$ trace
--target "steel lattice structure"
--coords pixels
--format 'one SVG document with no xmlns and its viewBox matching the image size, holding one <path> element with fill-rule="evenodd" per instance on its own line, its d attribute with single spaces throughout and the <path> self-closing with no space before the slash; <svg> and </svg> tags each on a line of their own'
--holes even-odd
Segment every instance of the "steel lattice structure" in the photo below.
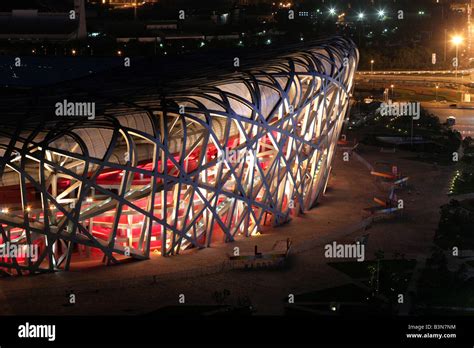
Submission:
<svg viewBox="0 0 474 348">
<path fill-rule="evenodd" d="M 0 269 L 22 273 L 69 269 L 72 259 L 81 259 L 97 252 L 108 262 L 115 262 L 120 255 L 146 260 L 152 251 L 164 256 L 178 253 L 184 249 L 209 247 L 215 240 L 227 242 L 257 234 L 264 224 L 280 224 L 312 207 L 326 186 L 337 141 L 347 113 L 359 54 L 351 41 L 336 38 L 329 42 L 271 59 L 251 69 L 223 76 L 201 85 L 164 96 L 140 96 L 141 103 L 147 104 L 146 111 L 126 112 L 115 111 L 113 115 L 103 115 L 92 121 L 65 119 L 15 130 L 0 129 L 0 206 L 0 245 L 37 245 L 40 251 L 38 259 L 0 258 Z"/>
</svg>

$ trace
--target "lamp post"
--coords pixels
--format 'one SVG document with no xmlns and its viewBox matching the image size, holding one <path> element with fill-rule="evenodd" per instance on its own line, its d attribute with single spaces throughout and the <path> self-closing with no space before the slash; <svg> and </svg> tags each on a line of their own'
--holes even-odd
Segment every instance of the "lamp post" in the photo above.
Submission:
<svg viewBox="0 0 474 348">
<path fill-rule="evenodd" d="M 459 45 L 456 44 L 456 61 L 455 72 L 455 76 L 457 79 L 458 71 L 458 67 L 459 63 L 458 56 L 458 49 Z"/>
<path fill-rule="evenodd" d="M 357 16 L 359 23 L 360 21 L 359 30 L 359 47 L 361 44 L 361 33 L 363 29 L 363 23 L 362 23 L 365 16 L 366 15 L 362 12 L 359 12 Z"/>
<path fill-rule="evenodd" d="M 371 66 L 371 75 L 375 74 L 374 73 L 373 69 L 374 65 L 374 61 L 373 58 L 370 62 Z M 372 77 L 372 89 L 374 89 L 375 85 L 374 79 Z"/>
</svg>

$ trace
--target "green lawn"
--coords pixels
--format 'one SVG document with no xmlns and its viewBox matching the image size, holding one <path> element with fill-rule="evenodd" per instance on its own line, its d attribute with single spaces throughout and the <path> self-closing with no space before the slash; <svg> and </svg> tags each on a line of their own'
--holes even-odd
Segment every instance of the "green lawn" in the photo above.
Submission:
<svg viewBox="0 0 474 348">
<path fill-rule="evenodd" d="M 396 303 L 398 294 L 403 294 L 406 290 L 413 270 L 416 265 L 416 260 L 394 259 L 390 260 L 381 260 L 378 272 L 378 286 L 379 294 L 388 298 L 392 303 Z M 377 286 L 376 274 L 377 274 L 377 261 L 365 261 L 363 262 L 339 262 L 327 263 L 332 267 L 346 274 L 351 277 L 360 281 L 371 289 L 375 289 Z"/>
<path fill-rule="evenodd" d="M 366 290 L 362 289 L 354 284 L 348 284 L 332 288 L 309 292 L 295 296 L 295 303 L 302 302 L 365 302 L 369 294 L 368 294 Z M 289 300 L 285 297 L 284 301 L 286 302 Z"/>
<path fill-rule="evenodd" d="M 346 274 L 353 278 L 358 279 L 370 277 L 369 266 L 376 266 L 378 262 L 374 261 L 366 261 L 362 262 L 332 262 L 327 264 Z M 416 265 L 416 260 L 383 260 L 379 262 L 381 267 L 382 268 L 394 273 L 402 273 L 407 271 L 411 271 Z"/>
</svg>

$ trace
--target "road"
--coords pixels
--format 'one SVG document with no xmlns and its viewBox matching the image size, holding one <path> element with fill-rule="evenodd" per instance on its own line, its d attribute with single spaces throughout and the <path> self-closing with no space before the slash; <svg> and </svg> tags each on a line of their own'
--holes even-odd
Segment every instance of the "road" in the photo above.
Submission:
<svg viewBox="0 0 474 348">
<path fill-rule="evenodd" d="M 448 116 L 453 116 L 457 119 L 454 128 L 460 132 L 463 138 L 469 136 L 474 136 L 474 107 L 465 107 L 461 108 L 453 107 L 449 107 L 449 104 L 428 102 L 420 104 L 429 112 L 432 113 L 438 117 L 441 122 L 445 122 Z"/>
<path fill-rule="evenodd" d="M 419 83 L 424 83 L 428 82 L 434 84 L 459 84 L 464 85 L 468 83 L 474 83 L 474 69 L 469 69 L 465 70 L 459 70 L 456 78 L 455 71 L 446 70 L 432 71 L 423 71 L 419 70 L 415 71 L 359 71 L 356 75 L 356 80 L 363 80 L 367 82 L 385 82 L 403 84 L 404 82 Z"/>
<path fill-rule="evenodd" d="M 399 74 L 392 74 L 380 72 L 374 73 L 373 74 L 369 73 L 360 72 L 356 74 L 356 80 L 362 80 L 366 82 L 383 82 L 388 81 L 399 84 L 404 82 L 419 83 L 424 83 L 429 82 L 434 84 L 438 83 L 447 84 L 465 84 L 474 82 L 474 73 L 472 74 L 461 75 L 460 73 L 458 77 L 450 75 L 449 76 L 443 75 L 437 75 L 411 74 L 407 75 Z"/>
<path fill-rule="evenodd" d="M 410 87 L 416 88 L 417 94 L 424 96 L 424 92 L 427 88 L 430 94 L 433 93 L 433 86 L 439 83 L 440 87 L 439 92 L 440 96 L 447 91 L 451 93 L 457 90 L 461 92 L 469 90 L 466 88 L 461 88 L 454 86 L 449 86 L 455 89 L 443 89 L 442 85 L 465 85 L 468 83 L 474 83 L 474 69 L 467 70 L 458 70 L 458 77 L 453 76 L 454 71 L 376 71 L 372 72 L 362 71 L 358 72 L 356 76 L 356 80 L 359 84 L 370 82 L 395 84 L 397 88 Z M 449 116 L 454 116 L 456 119 L 455 129 L 459 131 L 463 137 L 474 136 L 474 102 L 468 103 L 456 103 L 457 107 L 450 107 L 451 103 L 422 102 L 422 107 L 431 113 L 439 117 L 441 122 L 445 122 Z M 416 94 L 414 99 L 416 100 Z"/>
</svg>

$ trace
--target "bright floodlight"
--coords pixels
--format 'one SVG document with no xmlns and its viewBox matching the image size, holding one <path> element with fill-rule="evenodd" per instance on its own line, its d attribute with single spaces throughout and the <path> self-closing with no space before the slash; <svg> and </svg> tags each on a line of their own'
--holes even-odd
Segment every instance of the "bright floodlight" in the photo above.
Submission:
<svg viewBox="0 0 474 348">
<path fill-rule="evenodd" d="M 358 19 L 360 19 L 360 20 L 364 18 L 365 14 L 362 12 L 361 11 L 358 15 Z"/>
<path fill-rule="evenodd" d="M 458 45 L 460 45 L 463 41 L 464 40 L 462 36 L 458 35 L 457 35 L 453 37 L 452 38 L 451 40 L 453 44 L 457 46 Z"/>
<path fill-rule="evenodd" d="M 330 7 L 329 12 L 331 15 L 335 15 L 336 13 L 336 9 L 335 8 L 331 8 Z"/>
<path fill-rule="evenodd" d="M 385 16 L 385 12 L 382 8 L 381 10 L 378 10 L 378 16 L 382 18 Z"/>
</svg>

